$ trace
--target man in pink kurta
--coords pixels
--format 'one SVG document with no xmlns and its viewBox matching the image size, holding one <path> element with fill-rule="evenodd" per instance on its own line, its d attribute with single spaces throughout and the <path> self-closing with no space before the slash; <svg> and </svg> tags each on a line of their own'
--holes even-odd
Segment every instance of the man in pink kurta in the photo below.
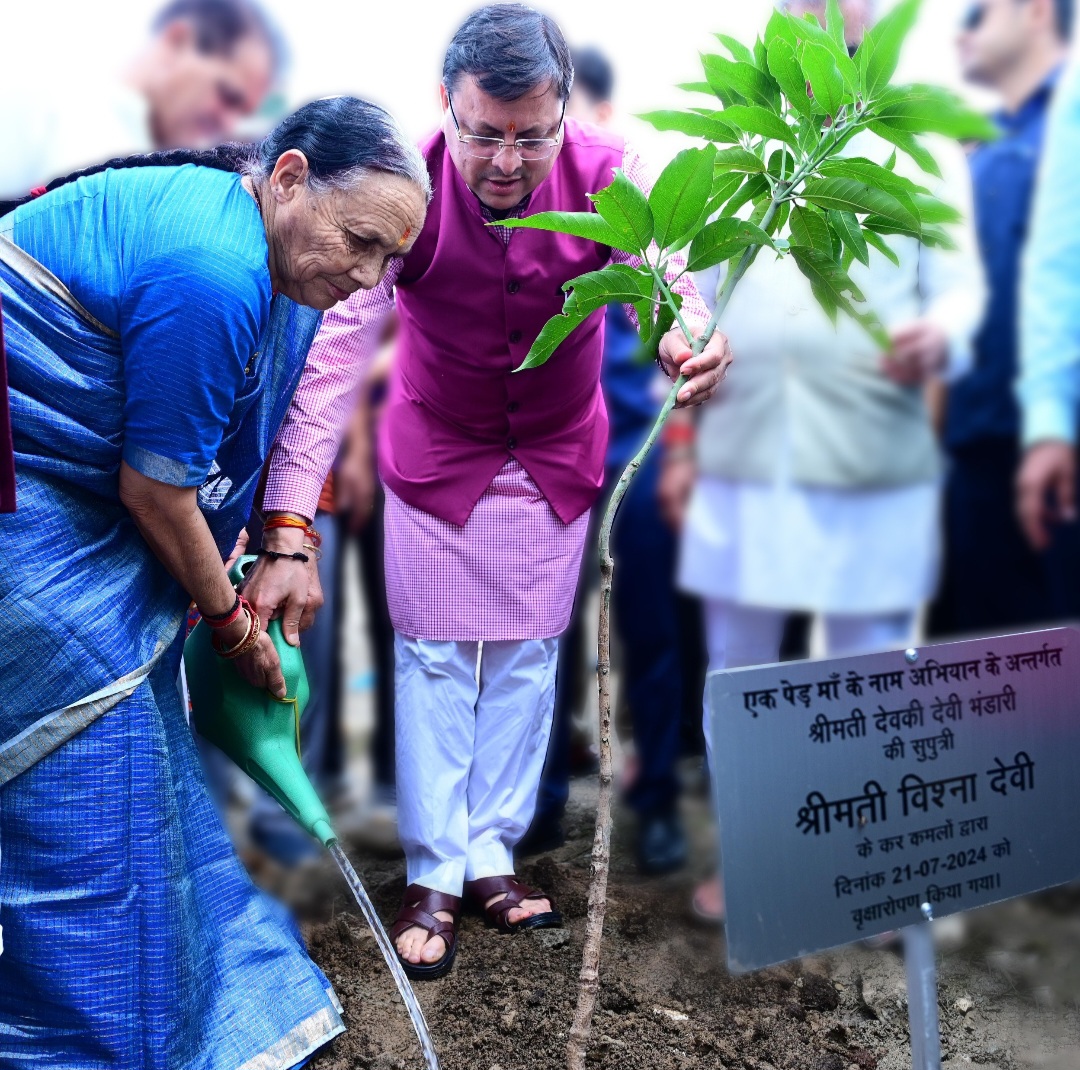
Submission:
<svg viewBox="0 0 1080 1070">
<path fill-rule="evenodd" d="M 463 891 L 504 931 L 561 924 L 561 917 L 547 896 L 513 879 L 513 848 L 531 821 L 552 718 L 558 637 L 569 621 L 590 510 L 602 486 L 608 425 L 600 387 L 604 311 L 595 313 L 538 369 L 515 373 L 545 322 L 562 308 L 564 281 L 628 256 L 579 238 L 497 226 L 504 217 L 551 210 L 591 211 L 588 194 L 609 185 L 616 167 L 647 189 L 640 161 L 617 136 L 562 118 L 573 75 L 567 44 L 552 20 L 522 5 L 506 4 L 480 9 L 456 33 L 443 66 L 443 125 L 423 146 L 435 192 L 423 232 L 405 260 L 390 259 L 380 288 L 357 293 L 327 315 L 273 458 L 263 507 L 310 516 L 345 422 L 361 366 L 395 297 L 401 325 L 398 359 L 380 435 L 380 470 L 386 489 L 386 578 L 395 633 L 398 815 L 410 883 L 392 933 L 409 975 L 430 978 L 447 972 L 456 951 L 456 923 Z M 688 374 L 680 404 L 697 404 L 711 395 L 731 358 L 720 334 L 694 359 L 680 331 L 661 342 L 660 359 L 669 375 Z M 288 561 L 264 567 L 257 596 L 286 603 Z M 681 284 L 686 320 L 700 330 L 708 314 L 689 282 Z M 286 605 L 286 633 L 297 614 L 295 598 Z"/>
</svg>

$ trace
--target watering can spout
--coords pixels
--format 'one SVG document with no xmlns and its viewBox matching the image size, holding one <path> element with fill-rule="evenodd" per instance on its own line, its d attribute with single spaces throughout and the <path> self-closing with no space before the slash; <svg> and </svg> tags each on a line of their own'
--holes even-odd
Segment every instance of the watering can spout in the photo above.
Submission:
<svg viewBox="0 0 1080 1070">
<path fill-rule="evenodd" d="M 200 735 L 213 743 L 278 801 L 304 829 L 327 847 L 337 841 L 328 816 L 301 764 L 299 742 L 300 719 L 310 694 L 301 651 L 285 641 L 280 622 L 274 619 L 267 629 L 279 655 L 287 691 L 284 700 L 252 686 L 238 673 L 234 663 L 218 657 L 211 645 L 211 632 L 204 621 L 199 622 L 185 643 L 184 660 L 194 724 Z M 233 567 L 229 577 L 237 584 L 255 557 L 243 557 Z"/>
</svg>

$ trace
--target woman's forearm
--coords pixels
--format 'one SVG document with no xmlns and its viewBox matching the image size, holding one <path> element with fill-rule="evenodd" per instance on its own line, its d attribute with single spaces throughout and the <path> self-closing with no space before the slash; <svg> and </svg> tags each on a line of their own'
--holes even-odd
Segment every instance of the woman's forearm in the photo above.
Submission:
<svg viewBox="0 0 1080 1070">
<path fill-rule="evenodd" d="M 202 613 L 215 615 L 227 612 L 233 604 L 235 596 L 216 544 L 198 506 L 196 489 L 177 487 L 148 478 L 122 461 L 120 472 L 120 497 L 152 550 L 165 567 L 196 603 Z"/>
</svg>

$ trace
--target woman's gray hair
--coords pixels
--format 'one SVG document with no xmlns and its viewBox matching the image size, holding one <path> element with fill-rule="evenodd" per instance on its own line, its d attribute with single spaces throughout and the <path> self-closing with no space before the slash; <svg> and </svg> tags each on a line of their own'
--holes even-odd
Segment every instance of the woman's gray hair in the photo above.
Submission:
<svg viewBox="0 0 1080 1070">
<path fill-rule="evenodd" d="M 432 188 L 425 160 L 418 147 L 405 134 L 390 113 L 376 104 L 353 97 L 341 96 L 313 101 L 285 119 L 258 145 L 245 171 L 257 179 L 266 178 L 272 171 L 279 157 L 291 148 L 304 153 L 309 165 L 308 186 L 317 193 L 353 189 L 366 178 L 377 173 L 399 175 L 416 185 L 430 204 Z"/>
</svg>

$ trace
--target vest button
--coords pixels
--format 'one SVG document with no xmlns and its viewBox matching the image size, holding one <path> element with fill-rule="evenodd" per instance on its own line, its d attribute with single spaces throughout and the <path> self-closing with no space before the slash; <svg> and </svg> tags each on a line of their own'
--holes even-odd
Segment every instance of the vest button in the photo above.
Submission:
<svg viewBox="0 0 1080 1070">
<path fill-rule="evenodd" d="M 516 438 L 510 437 L 507 441 L 507 445 L 508 449 L 513 450 L 516 448 L 517 442 Z"/>
<path fill-rule="evenodd" d="M 522 332 L 519 330 L 515 330 L 510 333 L 509 338 L 510 343 L 515 344 L 521 341 L 522 336 Z"/>
<path fill-rule="evenodd" d="M 520 405 L 517 401 L 513 401 L 508 404 L 507 409 L 508 413 L 516 413 L 519 409 Z"/>
<path fill-rule="evenodd" d="M 512 294 L 516 294 L 520 289 L 520 284 L 517 280 L 513 280 L 508 283 L 507 288 L 508 293 Z"/>
</svg>

